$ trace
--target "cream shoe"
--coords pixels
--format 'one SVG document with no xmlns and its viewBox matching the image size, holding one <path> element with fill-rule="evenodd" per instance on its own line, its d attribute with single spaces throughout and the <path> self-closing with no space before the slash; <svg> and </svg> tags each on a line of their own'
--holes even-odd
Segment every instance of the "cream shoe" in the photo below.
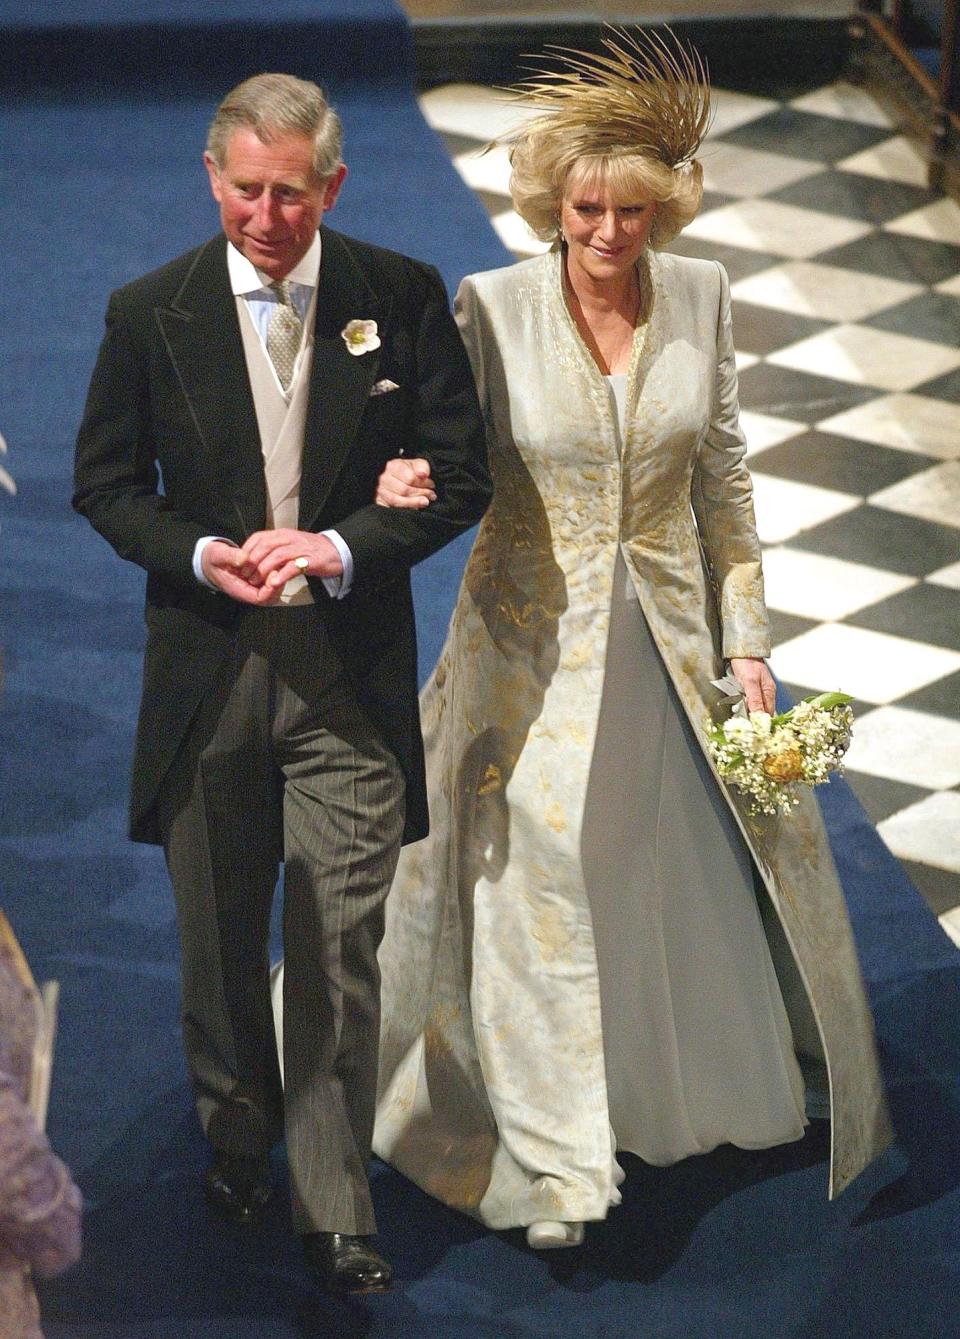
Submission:
<svg viewBox="0 0 960 1339">
<path fill-rule="evenodd" d="M 541 1250 L 580 1246 L 584 1238 L 584 1226 L 582 1222 L 564 1222 L 543 1220 L 531 1223 L 526 1230 L 526 1242 L 531 1248 Z"/>
</svg>

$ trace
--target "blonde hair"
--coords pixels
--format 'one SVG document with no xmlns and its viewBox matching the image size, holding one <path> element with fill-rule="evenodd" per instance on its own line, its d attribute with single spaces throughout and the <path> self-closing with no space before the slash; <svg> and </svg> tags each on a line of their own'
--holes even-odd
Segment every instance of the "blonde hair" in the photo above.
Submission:
<svg viewBox="0 0 960 1339">
<path fill-rule="evenodd" d="M 570 141 L 569 136 L 556 134 L 550 127 L 531 127 L 515 141 L 511 153 L 510 192 L 517 212 L 541 241 L 554 242 L 560 237 L 560 206 L 570 187 L 576 184 L 606 185 L 616 200 L 626 205 L 647 198 L 657 202 L 649 239 L 649 246 L 659 249 L 669 244 L 696 215 L 703 201 L 702 166 L 696 159 L 672 168 L 653 158 L 627 150 L 619 153 L 594 153 Z"/>
<path fill-rule="evenodd" d="M 251 129 L 263 143 L 269 144 L 282 134 L 297 134 L 314 139 L 313 168 L 317 177 L 326 181 L 342 164 L 342 126 L 338 116 L 316 84 L 283 73 L 264 73 L 248 79 L 229 92 L 217 108 L 208 132 L 206 148 L 217 168 L 223 169 L 230 137 L 239 129 Z"/>
<path fill-rule="evenodd" d="M 519 101 L 539 109 L 535 118 L 509 136 L 512 171 L 510 188 L 516 210 L 541 240 L 552 241 L 559 236 L 559 208 L 572 178 L 606 186 L 625 205 L 646 196 L 658 202 L 649 244 L 662 247 L 695 217 L 702 200 L 702 167 L 694 157 L 711 121 L 709 83 L 704 64 L 694 49 L 680 43 L 668 28 L 663 36 L 638 29 L 633 33 L 608 26 L 601 40 L 601 54 L 558 48 L 548 49 L 555 67 L 541 70 L 512 90 Z"/>
</svg>

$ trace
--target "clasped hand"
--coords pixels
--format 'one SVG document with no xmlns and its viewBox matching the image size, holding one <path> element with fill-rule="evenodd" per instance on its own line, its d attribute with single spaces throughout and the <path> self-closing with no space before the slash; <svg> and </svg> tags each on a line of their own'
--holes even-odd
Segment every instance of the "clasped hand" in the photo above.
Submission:
<svg viewBox="0 0 960 1339">
<path fill-rule="evenodd" d="M 207 579 L 226 595 L 241 602 L 259 606 L 278 604 L 283 586 L 295 576 L 338 577 L 342 575 L 342 561 L 334 545 L 326 536 L 294 529 L 256 531 L 240 548 L 216 539 L 206 545 L 202 557 L 202 566 Z M 295 563 L 300 558 L 306 559 L 306 565 Z"/>
<path fill-rule="evenodd" d="M 241 548 L 216 539 L 207 544 L 202 554 L 202 567 L 207 580 L 225 594 L 241 602 L 256 605 L 277 604 L 285 582 L 300 574 L 323 578 L 342 576 L 342 561 L 334 545 L 325 536 L 293 529 L 259 531 L 250 536 Z M 388 461 L 378 480 L 375 501 L 380 506 L 408 509 L 421 509 L 437 499 L 428 460 L 396 458 Z M 306 567 L 295 564 L 297 558 L 307 558 Z"/>
</svg>

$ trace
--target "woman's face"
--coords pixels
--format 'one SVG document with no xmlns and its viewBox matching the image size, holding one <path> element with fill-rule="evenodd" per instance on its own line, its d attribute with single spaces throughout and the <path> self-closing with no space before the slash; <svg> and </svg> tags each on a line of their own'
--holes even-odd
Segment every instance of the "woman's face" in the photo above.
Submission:
<svg viewBox="0 0 960 1339">
<path fill-rule="evenodd" d="M 561 230 L 567 243 L 567 263 L 574 276 L 579 272 L 595 282 L 620 278 L 632 269 L 647 244 L 656 209 L 656 202 L 644 194 L 632 199 L 617 199 L 602 179 L 571 177 L 568 181 L 560 211 Z"/>
</svg>

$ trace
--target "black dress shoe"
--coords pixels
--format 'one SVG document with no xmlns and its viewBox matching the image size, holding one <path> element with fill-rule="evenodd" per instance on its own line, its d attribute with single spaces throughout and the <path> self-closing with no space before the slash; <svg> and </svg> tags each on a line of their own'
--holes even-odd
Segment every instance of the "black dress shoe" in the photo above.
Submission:
<svg viewBox="0 0 960 1339">
<path fill-rule="evenodd" d="M 237 1224 L 249 1224 L 258 1219 L 273 1193 L 269 1160 L 265 1158 L 236 1157 L 216 1151 L 204 1177 L 204 1192 L 208 1203 L 222 1216 Z"/>
<path fill-rule="evenodd" d="M 316 1232 L 302 1237 L 305 1258 L 308 1270 L 315 1280 L 326 1290 L 341 1293 L 357 1293 L 380 1292 L 388 1289 L 393 1275 L 392 1265 L 371 1246 L 372 1238 L 333 1232 Z"/>
</svg>

